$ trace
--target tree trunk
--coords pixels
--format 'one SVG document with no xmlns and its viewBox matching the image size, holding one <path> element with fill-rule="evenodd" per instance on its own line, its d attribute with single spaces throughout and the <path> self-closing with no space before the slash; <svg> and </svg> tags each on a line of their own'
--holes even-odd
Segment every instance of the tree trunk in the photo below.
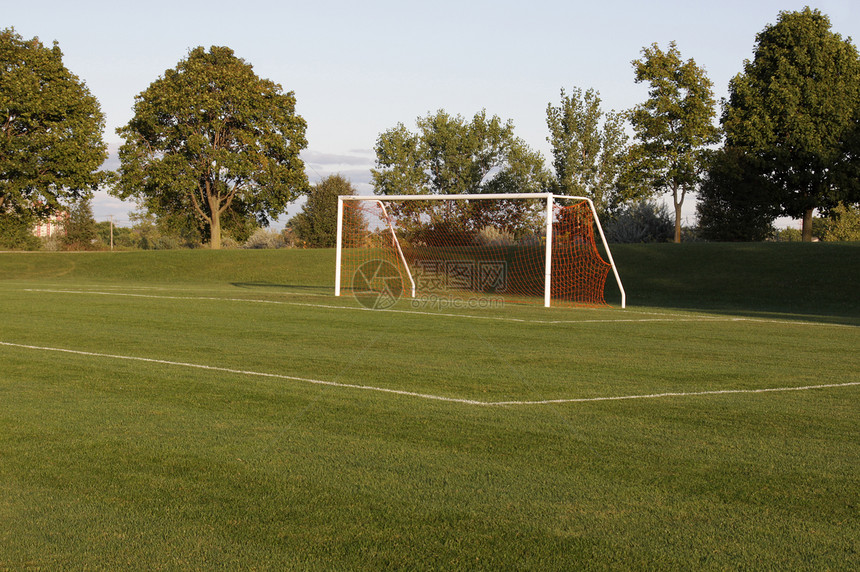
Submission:
<svg viewBox="0 0 860 572">
<path fill-rule="evenodd" d="M 221 236 L 220 211 L 218 201 L 215 197 L 209 197 L 210 217 L 210 249 L 221 249 Z"/>
<path fill-rule="evenodd" d="M 681 243 L 681 225 L 682 227 L 681 218 L 682 218 L 681 207 L 680 205 L 675 205 L 675 226 L 674 243 Z"/>
<path fill-rule="evenodd" d="M 802 222 L 802 242 L 812 242 L 812 232 L 813 210 L 811 207 L 804 212 Z"/>
</svg>

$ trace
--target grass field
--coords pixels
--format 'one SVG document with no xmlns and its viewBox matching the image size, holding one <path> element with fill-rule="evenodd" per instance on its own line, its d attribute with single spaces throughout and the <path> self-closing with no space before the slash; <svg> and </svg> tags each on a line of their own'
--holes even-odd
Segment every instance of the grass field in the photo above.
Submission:
<svg viewBox="0 0 860 572">
<path fill-rule="evenodd" d="M 114 253 L 0 253 L 0 569 L 95 569 L 500 570 L 681 570 L 703 569 L 860 570 L 860 244 L 709 244 L 620 246 L 613 249 L 628 295 L 628 308 L 577 309 L 514 305 L 491 309 L 415 308 L 403 299 L 392 311 L 367 311 L 352 299 L 332 297 L 332 251 L 174 251 Z M 608 302 L 617 304 L 617 293 L 608 287 Z"/>
</svg>

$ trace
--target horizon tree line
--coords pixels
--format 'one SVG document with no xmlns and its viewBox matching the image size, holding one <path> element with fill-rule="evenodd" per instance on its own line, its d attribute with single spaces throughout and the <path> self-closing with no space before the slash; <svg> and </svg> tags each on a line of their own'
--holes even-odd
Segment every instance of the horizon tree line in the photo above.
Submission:
<svg viewBox="0 0 860 572">
<path fill-rule="evenodd" d="M 675 242 L 681 241 L 681 209 L 690 193 L 699 193 L 698 222 L 703 237 L 718 240 L 762 240 L 778 215 L 802 219 L 802 239 L 811 241 L 814 211 L 836 218 L 860 205 L 860 57 L 851 40 L 831 31 L 829 17 L 808 7 L 796 12 L 780 11 L 776 24 L 768 25 L 756 36 L 752 57 L 732 80 L 719 117 L 711 80 L 693 59 L 684 59 L 674 41 L 664 50 L 656 43 L 644 48 L 633 64 L 634 82 L 648 84 L 648 99 L 629 110 L 603 112 L 598 91 L 561 88 L 559 104 L 545 109 L 553 170 L 547 168 L 542 157 L 514 134 L 514 124 L 480 110 L 470 119 L 441 110 L 418 119 L 415 133 L 401 123 L 379 135 L 375 145 L 374 192 L 381 194 L 536 192 L 545 191 L 591 197 L 603 217 L 616 217 L 628 204 L 665 194 L 671 195 L 675 213 Z M 138 200 L 146 210 L 178 227 L 194 228 L 214 250 L 221 247 L 222 233 L 244 237 L 286 211 L 289 203 L 322 187 L 310 185 L 299 153 L 307 147 L 306 122 L 295 110 L 295 93 L 255 74 L 252 66 L 226 47 L 196 48 L 135 97 L 133 118 L 116 132 L 123 137 L 118 172 L 99 171 L 108 154 L 102 138 L 105 116 L 84 82 L 65 68 L 57 42 L 49 49 L 36 38 L 27 41 L 10 28 L 0 32 L 0 217 L 37 218 L 106 186 L 114 197 Z M 306 210 L 293 227 L 308 228 L 315 215 Z"/>
</svg>

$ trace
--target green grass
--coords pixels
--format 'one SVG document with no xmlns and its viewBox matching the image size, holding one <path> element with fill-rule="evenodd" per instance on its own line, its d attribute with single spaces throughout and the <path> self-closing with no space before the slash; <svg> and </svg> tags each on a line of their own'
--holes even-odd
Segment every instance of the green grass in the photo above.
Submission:
<svg viewBox="0 0 860 572">
<path fill-rule="evenodd" d="M 362 311 L 352 299 L 331 297 L 332 251 L 167 252 L 0 255 L 0 341 L 19 345 L 0 345 L 0 569 L 42 568 L 416 570 L 733 569 L 850 570 L 860 568 L 860 423 L 860 386 L 787 392 L 711 394 L 614 401 L 484 406 L 224 371 L 242 370 L 485 402 L 562 399 L 860 383 L 860 312 L 856 300 L 860 244 L 846 245 L 661 245 L 614 248 L 631 305 L 629 309 L 544 309 L 537 306 L 417 313 L 401 301 L 402 313 Z M 103 354 L 165 360 L 174 364 L 123 360 Z M 24 345 L 100 354 L 63 353 Z M 223 368 L 204 371 L 178 362 Z"/>
<path fill-rule="evenodd" d="M 848 243 L 713 243 L 634 245 L 614 245 L 613 249 L 631 304 L 725 312 L 746 315 L 776 313 L 816 316 L 860 317 L 860 242 Z M 613 289 L 610 281 L 606 291 Z"/>
</svg>

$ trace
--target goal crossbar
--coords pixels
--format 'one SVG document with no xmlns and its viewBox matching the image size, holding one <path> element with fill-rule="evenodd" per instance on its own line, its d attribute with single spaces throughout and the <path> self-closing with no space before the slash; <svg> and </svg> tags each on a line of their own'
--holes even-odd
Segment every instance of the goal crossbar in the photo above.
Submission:
<svg viewBox="0 0 860 572">
<path fill-rule="evenodd" d="M 544 307 L 551 307 L 552 253 L 553 241 L 552 232 L 553 208 L 555 200 L 577 200 L 587 202 L 618 288 L 620 292 L 622 308 L 626 308 L 626 294 L 594 205 L 590 198 L 581 196 L 559 195 L 551 193 L 502 193 L 498 194 L 462 194 L 440 195 L 379 195 L 375 196 L 343 195 L 338 197 L 337 210 L 335 296 L 341 296 L 341 269 L 343 246 L 343 224 L 344 202 L 369 201 L 378 203 L 385 212 L 384 202 L 405 201 L 515 200 L 538 199 L 546 201 L 546 251 L 544 295 Z M 394 242 L 412 283 L 412 297 L 415 297 L 415 285 L 403 255 L 402 249 L 390 219 L 388 222 Z"/>
</svg>

